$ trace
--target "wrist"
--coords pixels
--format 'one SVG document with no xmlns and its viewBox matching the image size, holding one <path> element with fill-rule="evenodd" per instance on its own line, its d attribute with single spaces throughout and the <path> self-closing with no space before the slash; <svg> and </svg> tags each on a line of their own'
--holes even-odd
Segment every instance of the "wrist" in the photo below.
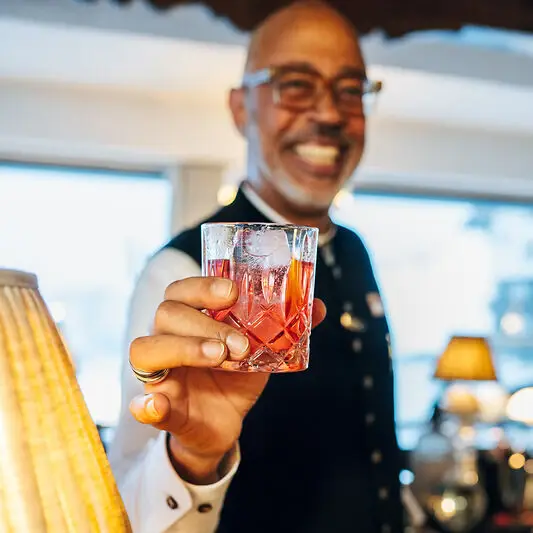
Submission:
<svg viewBox="0 0 533 533">
<path fill-rule="evenodd" d="M 216 483 L 222 476 L 220 474 L 221 466 L 227 454 L 209 456 L 205 456 L 194 453 L 180 445 L 179 441 L 167 432 L 167 450 L 170 461 L 176 472 L 184 481 L 196 485 L 206 485 Z"/>
</svg>

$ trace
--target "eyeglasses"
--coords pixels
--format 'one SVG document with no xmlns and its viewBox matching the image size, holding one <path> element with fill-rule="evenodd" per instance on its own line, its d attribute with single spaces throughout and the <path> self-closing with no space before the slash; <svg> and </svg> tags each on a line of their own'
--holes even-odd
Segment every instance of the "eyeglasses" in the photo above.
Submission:
<svg viewBox="0 0 533 533">
<path fill-rule="evenodd" d="M 242 85 L 245 88 L 253 88 L 267 84 L 272 87 L 274 103 L 288 109 L 296 111 L 305 111 L 314 108 L 328 89 L 339 111 L 349 115 L 364 116 L 369 98 L 376 95 L 382 90 L 382 82 L 368 80 L 364 74 L 359 72 L 351 72 L 339 75 L 332 79 L 327 79 L 313 69 L 305 67 L 286 66 L 264 68 L 255 72 L 245 74 Z"/>
</svg>

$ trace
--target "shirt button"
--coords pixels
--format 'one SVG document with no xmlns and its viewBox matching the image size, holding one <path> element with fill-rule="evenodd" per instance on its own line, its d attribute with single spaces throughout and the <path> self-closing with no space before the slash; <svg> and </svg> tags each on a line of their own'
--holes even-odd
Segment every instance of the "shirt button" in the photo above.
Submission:
<svg viewBox="0 0 533 533">
<path fill-rule="evenodd" d="M 379 499 L 384 500 L 388 499 L 389 492 L 387 488 L 385 487 L 383 487 L 379 489 L 378 494 Z"/>
<path fill-rule="evenodd" d="M 358 353 L 362 351 L 362 341 L 359 339 L 355 339 L 352 343 L 352 348 L 353 352 Z"/>
<path fill-rule="evenodd" d="M 371 459 L 374 464 L 377 464 L 381 462 L 382 460 L 382 454 L 379 450 L 375 450 L 371 455 Z"/>
<path fill-rule="evenodd" d="M 376 418 L 374 413 L 367 413 L 365 416 L 365 421 L 367 425 L 371 425 L 375 422 Z"/>
<path fill-rule="evenodd" d="M 198 506 L 198 512 L 203 513 L 207 513 L 211 511 L 212 509 L 212 505 L 208 503 L 205 503 Z"/>
<path fill-rule="evenodd" d="M 171 496 L 169 496 L 168 498 L 167 496 L 166 502 L 169 508 L 173 510 L 177 509 L 178 508 L 178 504 L 175 499 Z"/>
<path fill-rule="evenodd" d="M 372 376 L 365 376 L 363 380 L 363 385 L 366 390 L 372 389 L 374 382 Z"/>
</svg>

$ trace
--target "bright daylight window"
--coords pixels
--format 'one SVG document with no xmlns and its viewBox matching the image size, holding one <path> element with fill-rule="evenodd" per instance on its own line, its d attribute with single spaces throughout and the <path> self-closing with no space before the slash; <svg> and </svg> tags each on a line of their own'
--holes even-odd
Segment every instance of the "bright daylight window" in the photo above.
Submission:
<svg viewBox="0 0 533 533">
<path fill-rule="evenodd" d="M 136 277 L 147 257 L 169 238 L 171 205 L 170 184 L 158 174 L 106 171 L 0 163 L 0 267 L 26 270 L 37 274 L 42 294 L 61 330 L 75 362 L 79 381 L 95 423 L 112 426 L 118 418 L 120 406 L 120 371 L 126 348 L 125 331 L 128 304 Z"/>
<path fill-rule="evenodd" d="M 334 215 L 339 222 L 358 231 L 370 250 L 390 322 L 396 377 L 396 405 L 399 441 L 402 448 L 409 449 L 415 446 L 442 388 L 432 377 L 436 361 L 452 334 L 487 335 L 493 346 L 500 383 L 509 391 L 533 383 L 533 365 L 529 364 L 533 355 L 533 206 L 465 200 L 361 193 L 342 201 Z M 481 431 L 481 446 L 493 444 L 490 440 L 495 433 L 488 430 L 484 435 Z"/>
</svg>

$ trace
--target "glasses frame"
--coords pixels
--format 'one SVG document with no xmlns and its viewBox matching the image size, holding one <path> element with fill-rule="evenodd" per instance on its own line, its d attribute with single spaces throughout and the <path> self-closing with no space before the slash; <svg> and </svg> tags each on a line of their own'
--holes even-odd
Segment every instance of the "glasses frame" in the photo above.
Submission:
<svg viewBox="0 0 533 533">
<path fill-rule="evenodd" d="M 308 105 L 301 108 L 301 112 L 311 109 L 317 105 L 323 95 L 324 91 L 328 91 L 334 98 L 335 104 L 340 111 L 342 110 L 335 97 L 334 84 L 347 76 L 337 76 L 333 78 L 327 79 L 318 72 L 310 69 L 299 69 L 294 67 L 284 66 L 271 66 L 249 73 L 245 73 L 241 86 L 243 89 L 250 89 L 259 87 L 263 85 L 272 85 L 273 93 L 273 101 L 275 105 L 286 107 L 282 105 L 279 87 L 273 85 L 275 78 L 281 74 L 289 72 L 296 72 L 316 76 L 323 81 L 323 87 L 322 91 L 318 91 L 313 102 Z M 365 114 L 364 108 L 366 97 L 375 96 L 381 92 L 383 85 L 382 81 L 378 80 L 370 80 L 365 75 L 361 75 L 360 79 L 363 83 L 363 91 L 361 97 L 363 105 L 363 114 Z"/>
</svg>

